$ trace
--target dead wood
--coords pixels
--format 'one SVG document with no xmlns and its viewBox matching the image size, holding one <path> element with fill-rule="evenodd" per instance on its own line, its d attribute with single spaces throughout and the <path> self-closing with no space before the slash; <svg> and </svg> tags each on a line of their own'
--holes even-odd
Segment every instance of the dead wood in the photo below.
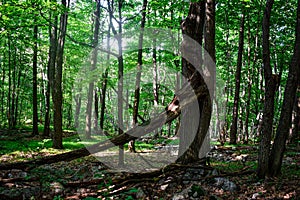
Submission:
<svg viewBox="0 0 300 200">
<path fill-rule="evenodd" d="M 55 163 L 62 161 L 70 161 L 79 158 L 108 149 L 112 147 L 124 144 L 130 141 L 130 140 L 138 138 L 151 132 L 165 124 L 173 120 L 179 116 L 180 112 L 168 112 L 163 112 L 152 120 L 144 123 L 131 129 L 125 133 L 117 136 L 110 139 L 93 145 L 86 148 L 86 147 L 68 152 L 60 154 L 54 155 L 49 156 L 33 160 L 21 162 L 8 163 L 4 163 L 0 164 L 0 170 L 15 169 L 20 169 L 27 170 L 41 165 Z"/>
</svg>

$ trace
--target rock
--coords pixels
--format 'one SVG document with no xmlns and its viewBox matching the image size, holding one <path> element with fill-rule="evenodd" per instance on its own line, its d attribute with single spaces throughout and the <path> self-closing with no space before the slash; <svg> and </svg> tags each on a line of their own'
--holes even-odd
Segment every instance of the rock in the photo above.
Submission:
<svg viewBox="0 0 300 200">
<path fill-rule="evenodd" d="M 238 189 L 237 185 L 228 179 L 226 178 L 221 177 L 213 179 L 215 180 L 215 181 L 214 185 L 219 187 L 223 189 L 224 190 L 232 192 L 236 191 Z"/>
<path fill-rule="evenodd" d="M 216 176 L 214 175 L 219 175 L 218 171 L 215 169 L 211 172 L 211 175 Z"/>
<path fill-rule="evenodd" d="M 161 190 L 165 190 L 168 186 L 168 184 L 164 184 L 166 185 L 162 185 L 160 186 Z"/>
<path fill-rule="evenodd" d="M 180 194 L 175 194 L 172 199 L 173 200 L 181 200 L 185 199 L 184 195 Z"/>
<path fill-rule="evenodd" d="M 194 198 L 198 197 L 198 193 L 196 192 L 191 196 Z"/>
<path fill-rule="evenodd" d="M 261 195 L 259 193 L 255 193 L 253 194 L 251 199 L 255 199 Z"/>
<path fill-rule="evenodd" d="M 172 199 L 172 200 L 176 200 L 191 199 L 199 199 L 201 197 L 206 195 L 206 191 L 200 186 L 201 185 L 195 184 L 190 185 L 190 186 L 183 190 L 179 193 L 175 194 Z"/>
<path fill-rule="evenodd" d="M 58 182 L 54 182 L 50 184 L 50 187 L 54 194 L 61 194 L 64 190 L 64 188 L 62 184 Z"/>
<path fill-rule="evenodd" d="M 190 183 L 190 181 L 183 181 L 183 185 L 184 184 L 186 185 Z"/>
</svg>

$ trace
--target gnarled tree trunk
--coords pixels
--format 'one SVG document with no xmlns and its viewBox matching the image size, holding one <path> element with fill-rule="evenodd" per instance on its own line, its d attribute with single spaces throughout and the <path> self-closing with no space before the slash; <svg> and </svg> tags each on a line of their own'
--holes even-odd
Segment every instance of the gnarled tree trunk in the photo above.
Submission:
<svg viewBox="0 0 300 200">
<path fill-rule="evenodd" d="M 202 67 L 202 50 L 200 45 L 202 44 L 205 13 L 205 1 L 201 1 L 190 4 L 189 13 L 186 19 L 181 23 L 182 30 L 184 35 L 182 45 L 182 73 L 188 82 L 184 84 L 189 84 L 196 96 L 197 101 L 189 105 L 186 109 L 182 109 L 180 133 L 180 146 L 179 153 L 180 157 L 176 161 L 180 163 L 196 162 L 199 158 L 199 152 L 207 133 L 209 127 L 212 109 L 212 104 L 209 89 L 199 69 Z M 180 103 L 189 97 L 183 94 L 177 94 Z M 199 110 L 194 110 L 195 106 L 199 108 Z M 191 134 L 195 131 L 195 135 Z M 190 42 L 192 38 L 194 41 Z"/>
</svg>

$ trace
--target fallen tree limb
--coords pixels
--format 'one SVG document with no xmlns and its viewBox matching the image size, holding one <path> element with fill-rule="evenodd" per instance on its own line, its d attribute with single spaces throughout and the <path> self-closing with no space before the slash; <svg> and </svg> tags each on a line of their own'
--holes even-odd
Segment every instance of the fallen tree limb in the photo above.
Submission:
<svg viewBox="0 0 300 200">
<path fill-rule="evenodd" d="M 86 148 L 86 147 L 68 152 L 60 154 L 45 157 L 33 160 L 21 162 L 8 163 L 4 163 L 0 164 L 0 170 L 19 169 L 27 169 L 34 168 L 41 165 L 54 163 L 62 161 L 69 161 L 102 151 L 103 151 L 112 147 L 124 144 L 130 141 L 130 140 L 138 138 L 147 134 L 151 132 L 165 124 L 173 120 L 179 116 L 181 112 L 169 112 L 165 111 L 156 117 L 152 121 L 148 121 L 136 127 L 131 129 L 125 133 L 117 136 L 110 139 L 93 145 Z"/>
</svg>

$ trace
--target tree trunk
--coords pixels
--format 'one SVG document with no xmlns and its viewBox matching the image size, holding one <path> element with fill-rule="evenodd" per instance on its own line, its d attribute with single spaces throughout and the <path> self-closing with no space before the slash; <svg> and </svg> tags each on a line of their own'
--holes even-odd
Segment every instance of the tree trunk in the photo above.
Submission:
<svg viewBox="0 0 300 200">
<path fill-rule="evenodd" d="M 124 128 L 123 119 L 123 76 L 124 66 L 123 59 L 122 40 L 122 11 L 123 1 L 121 0 L 118 1 L 119 22 L 119 27 L 118 48 L 119 52 L 118 63 L 118 108 L 118 131 L 119 135 L 122 135 L 123 133 Z M 118 164 L 120 167 L 124 166 L 124 145 L 122 144 L 123 145 L 119 145 L 119 160 Z"/>
<path fill-rule="evenodd" d="M 80 87 L 78 92 L 79 93 L 75 95 L 75 115 L 74 124 L 75 128 L 79 128 L 80 123 L 79 118 L 81 106 L 81 99 L 82 101 L 81 96 L 82 88 Z"/>
<path fill-rule="evenodd" d="M 94 48 L 92 53 L 91 64 L 90 70 L 91 72 L 95 70 L 97 65 L 97 61 L 98 47 L 97 49 L 99 32 L 100 22 L 99 18 L 100 16 L 100 10 L 101 6 L 100 4 L 100 0 L 97 0 L 97 8 L 95 12 L 94 13 L 95 19 L 94 17 L 95 23 L 93 39 L 93 46 Z M 85 134 L 86 139 L 91 139 L 92 123 L 92 117 L 93 113 L 92 111 L 94 88 L 94 81 L 92 80 L 90 80 L 88 92 L 88 98 L 86 114 L 86 123 Z"/>
<path fill-rule="evenodd" d="M 152 56 L 153 68 L 153 101 L 154 107 L 157 107 L 158 105 L 158 100 L 159 102 L 158 95 L 158 74 L 157 59 L 156 38 L 153 38 L 153 52 Z"/>
<path fill-rule="evenodd" d="M 62 103 L 63 99 L 62 86 L 62 76 L 63 58 L 65 39 L 66 32 L 67 26 L 67 21 L 68 15 L 67 11 L 61 15 L 60 20 L 60 31 L 57 44 L 56 64 L 55 67 L 53 84 L 52 93 L 53 108 L 54 114 L 54 120 L 53 118 L 54 125 L 53 144 L 53 148 L 59 149 L 63 149 L 62 138 Z M 67 4 L 66 0 L 62 0 L 62 5 L 66 8 L 70 7 L 69 6 L 69 1 L 71 0 L 68 0 Z"/>
<path fill-rule="evenodd" d="M 93 124 L 95 132 L 98 133 L 99 129 L 98 125 L 99 113 L 99 89 L 97 86 L 94 90 L 94 119 Z"/>
<path fill-rule="evenodd" d="M 271 137 L 273 128 L 274 106 L 274 101 L 276 85 L 276 76 L 272 74 L 272 69 L 270 63 L 270 44 L 269 40 L 270 30 L 270 20 L 271 12 L 274 0 L 268 0 L 266 4 L 266 8 L 264 13 L 263 22 L 263 63 L 264 67 L 265 85 L 265 91 L 264 108 L 263 112 L 262 131 L 260 134 L 260 143 L 259 148 L 258 163 L 257 176 L 260 178 L 264 178 L 268 172 L 270 148 Z"/>
<path fill-rule="evenodd" d="M 9 131 L 12 127 L 11 110 L 11 84 L 12 86 L 11 81 L 11 39 L 9 35 L 8 37 L 8 50 L 9 48 L 8 57 L 8 83 L 9 81 L 8 85 L 8 89 L 7 104 L 8 112 L 7 110 L 8 127 Z"/>
<path fill-rule="evenodd" d="M 4 107 L 5 103 L 4 102 L 5 96 L 5 92 L 6 91 L 2 90 L 1 95 L 1 117 L 0 126 L 1 128 L 4 123 L 5 115 L 5 111 Z M 2 69 L 2 83 L 1 85 L 3 89 L 4 87 L 4 86 L 6 74 L 5 71 L 6 73 L 4 66 L 2 68 L 1 63 L 3 62 L 0 62 L 0 66 Z M 3 56 L 5 56 L 4 54 Z"/>
<path fill-rule="evenodd" d="M 54 90 L 55 72 L 55 66 L 57 50 L 57 29 L 58 19 L 57 15 L 54 15 L 54 13 L 50 13 L 50 18 L 49 16 L 50 21 L 49 28 L 49 43 L 50 43 L 48 55 L 48 66 L 47 64 L 48 70 L 48 83 L 47 87 L 48 97 L 47 95 L 48 101 L 48 115 L 49 115 L 50 111 L 50 92 L 52 92 L 52 96 L 54 94 Z M 44 136 L 50 136 L 50 115 L 47 120 L 46 116 L 45 119 Z M 56 2 L 56 0 L 51 1 Z M 47 115 L 47 110 L 46 113 Z"/>
<path fill-rule="evenodd" d="M 157 40 L 154 36 L 153 41 L 153 50 L 152 55 L 153 73 L 152 71 L 153 77 L 153 101 L 154 109 L 158 106 L 159 102 L 159 96 L 158 98 L 159 92 L 159 86 L 158 82 L 159 78 L 159 71 L 157 63 Z M 158 137 L 159 134 L 159 130 L 155 130 L 154 133 L 153 137 L 155 138 Z M 156 19 L 156 12 L 154 9 L 154 15 Z M 154 33 L 155 35 L 155 32 Z"/>
<path fill-rule="evenodd" d="M 253 68 L 253 66 L 251 70 L 251 36 L 250 21 L 250 17 L 248 14 L 248 34 L 247 38 L 248 42 L 247 54 L 248 76 L 247 95 L 247 97 L 245 109 L 246 109 L 245 114 L 245 138 L 243 142 L 246 144 L 248 144 L 249 134 L 249 125 L 250 107 L 252 91 L 252 80 L 254 72 Z M 254 57 L 253 65 L 254 65 L 256 61 L 256 57 Z"/>
<path fill-rule="evenodd" d="M 210 56 L 214 64 L 216 63 L 216 59 L 215 40 L 215 0 L 206 0 L 206 4 L 205 7 L 206 11 L 205 16 L 205 33 L 204 38 L 205 50 L 209 53 L 204 55 L 206 56 Z M 209 72 L 209 76 L 205 78 L 206 84 L 211 88 L 208 88 L 210 92 L 211 100 L 213 100 L 215 95 L 213 92 L 215 91 L 216 74 L 216 70 L 215 67 L 207 67 L 204 65 L 208 71 Z M 200 158 L 206 157 L 207 154 L 210 150 L 210 135 L 208 132 L 201 147 L 199 157 Z M 206 61 L 210 61 L 210 59 L 205 57 L 204 64 Z"/>
<path fill-rule="evenodd" d="M 103 75 L 103 79 L 101 93 L 100 106 L 101 104 L 100 113 L 100 128 L 103 133 L 104 129 L 103 131 L 104 126 L 104 118 L 106 103 L 105 101 L 106 97 L 107 84 L 108 80 L 107 81 L 108 77 L 108 68 L 107 68 L 104 73 Z"/>
<path fill-rule="evenodd" d="M 205 1 L 198 1 L 200 2 L 190 3 L 189 13 L 187 18 L 181 24 L 183 33 L 184 35 L 182 45 L 182 73 L 189 83 L 184 84 L 190 85 L 196 94 L 201 90 L 201 95 L 196 96 L 197 101 L 186 109 L 182 110 L 181 126 L 180 130 L 180 145 L 178 162 L 183 164 L 196 161 L 199 159 L 199 152 L 208 130 L 211 115 L 212 105 L 208 87 L 199 71 L 194 67 L 199 67 L 203 63 L 198 63 L 199 59 L 202 55 L 201 49 L 197 49 L 197 44 L 190 44 L 189 39 L 191 38 L 201 45 L 202 43 L 202 38 L 205 14 Z M 179 100 L 181 104 L 184 99 L 189 97 L 182 94 L 177 94 Z M 195 104 L 199 106 L 199 111 L 193 110 Z M 196 133 L 194 137 L 189 134 L 195 131 Z M 193 66 L 193 64 L 197 64 L 199 66 Z M 196 128 L 196 130 L 192 130 L 190 129 Z"/>
<path fill-rule="evenodd" d="M 101 106 L 100 115 L 100 128 L 102 132 L 103 133 L 104 133 L 104 129 L 103 131 L 104 125 L 104 118 L 106 103 L 105 98 L 106 100 L 106 94 L 108 79 L 108 73 L 110 62 L 110 54 L 107 54 L 107 66 L 108 66 L 105 70 L 105 71 L 102 76 L 103 80 L 102 81 L 101 97 L 100 102 Z M 110 38 L 111 32 L 110 34 L 111 28 L 111 24 L 110 24 L 108 28 L 107 41 L 107 50 L 110 51 Z M 111 23 L 111 21 L 109 22 Z"/>
<path fill-rule="evenodd" d="M 37 62 L 38 46 L 37 42 L 38 38 L 38 27 L 36 24 L 34 27 L 34 40 L 33 57 L 33 98 L 33 130 L 32 135 L 34 136 L 39 134 L 38 129 L 38 108 L 37 91 Z"/>
<path fill-rule="evenodd" d="M 298 0 L 297 13 L 297 21 L 295 30 L 296 38 L 294 49 L 294 53 L 289 67 L 289 72 L 284 94 L 284 98 L 282 106 L 279 124 L 277 129 L 276 134 L 272 148 L 270 159 L 269 172 L 270 176 L 276 176 L 280 174 L 281 166 L 286 143 L 288 136 L 291 123 L 292 112 L 298 84 L 300 73 L 300 14 L 300 0 Z"/>
<path fill-rule="evenodd" d="M 292 127 L 292 131 L 290 139 L 290 143 L 294 143 L 296 141 L 299 136 L 300 124 L 300 97 L 296 97 L 296 99 L 295 101 L 293 110 L 294 114 L 293 122 Z M 300 91 L 300 86 L 298 83 L 298 87 L 297 92 L 299 95 Z"/>
<path fill-rule="evenodd" d="M 49 63 L 47 66 L 47 79 L 46 83 L 45 100 L 45 116 L 44 127 L 43 136 L 45 137 L 49 137 L 50 135 L 50 90 L 49 75 L 50 77 L 49 70 Z"/>
<path fill-rule="evenodd" d="M 14 52 L 13 56 L 14 56 L 13 62 L 12 79 L 12 84 L 11 101 L 11 125 L 12 129 L 15 129 L 16 125 L 15 108 L 17 106 L 15 101 L 16 97 L 16 77 L 17 65 L 16 61 L 17 49 L 18 48 L 14 47 Z"/>
<path fill-rule="evenodd" d="M 133 115 L 133 127 L 137 125 L 138 123 L 138 116 L 140 96 L 140 85 L 142 69 L 143 61 L 142 57 L 143 49 L 143 43 L 144 29 L 146 20 L 146 16 L 147 0 L 143 0 L 142 16 L 141 23 L 140 33 L 139 37 L 138 50 L 137 72 L 136 75 L 135 92 L 134 96 Z M 135 141 L 133 140 L 131 140 L 128 146 L 130 151 L 136 153 L 135 146 Z"/>
<path fill-rule="evenodd" d="M 235 91 L 233 109 L 233 116 L 232 123 L 230 129 L 230 144 L 236 144 L 237 140 L 237 131 L 238 125 L 237 127 L 238 117 L 239 102 L 240 92 L 241 72 L 242 64 L 242 60 L 244 45 L 244 32 L 245 16 L 245 12 L 244 5 L 241 6 L 243 6 L 242 10 L 242 14 L 240 23 L 239 36 L 239 43 L 238 52 L 237 65 L 235 77 Z"/>
</svg>

